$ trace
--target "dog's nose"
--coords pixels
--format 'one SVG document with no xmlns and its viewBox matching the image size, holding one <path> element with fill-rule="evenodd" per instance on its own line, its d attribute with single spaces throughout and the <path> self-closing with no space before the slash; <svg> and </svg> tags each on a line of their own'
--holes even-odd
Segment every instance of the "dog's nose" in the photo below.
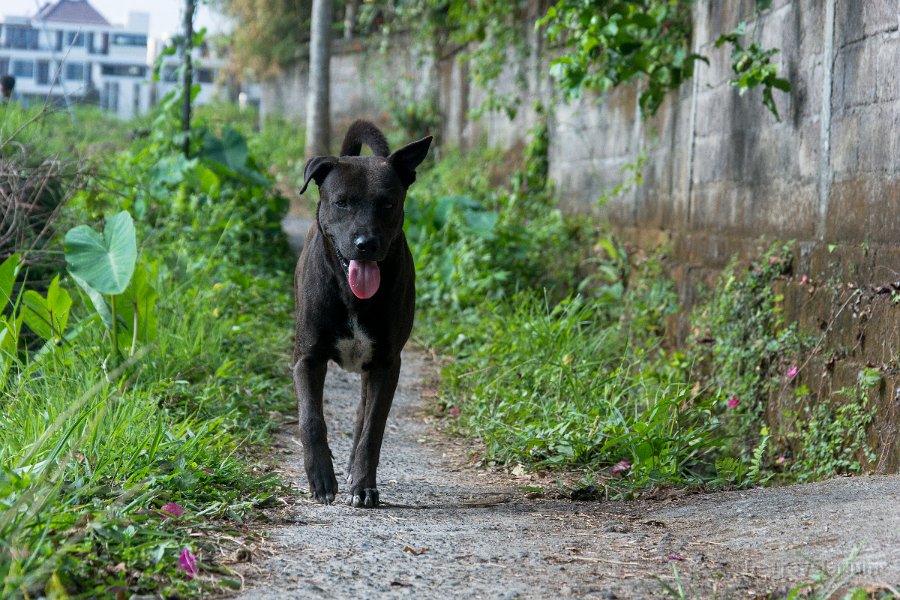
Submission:
<svg viewBox="0 0 900 600">
<path fill-rule="evenodd" d="M 378 243 L 376 238 L 371 236 L 362 236 L 362 235 L 355 238 L 354 243 L 357 249 L 362 253 L 370 253 L 377 250 Z"/>
</svg>

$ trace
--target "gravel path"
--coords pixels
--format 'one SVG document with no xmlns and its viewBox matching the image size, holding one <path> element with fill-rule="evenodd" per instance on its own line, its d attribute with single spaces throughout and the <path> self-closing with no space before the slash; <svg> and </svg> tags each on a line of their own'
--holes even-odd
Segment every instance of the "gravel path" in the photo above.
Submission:
<svg viewBox="0 0 900 600">
<path fill-rule="evenodd" d="M 378 480 L 384 508 L 363 511 L 342 505 L 322 506 L 300 499 L 269 532 L 267 542 L 255 552 L 256 560 L 244 570 L 248 583 L 240 598 L 629 598 L 665 596 L 663 584 L 684 586 L 693 597 L 757 597 L 770 592 L 783 593 L 822 570 L 834 575 L 858 551 L 847 571 L 851 580 L 900 585 L 900 477 L 838 479 L 810 485 L 710 494 L 659 493 L 659 499 L 630 502 L 574 502 L 555 492 L 555 480 L 479 470 L 466 464 L 469 447 L 438 434 L 425 410 L 423 375 L 429 368 L 423 356 L 407 352 L 385 440 Z M 359 378 L 331 365 L 326 386 L 326 412 L 336 471 L 343 471 L 348 456 L 353 417 L 359 393 Z M 279 437 L 277 448 L 284 456 L 282 472 L 304 492 L 307 488 L 294 424 Z"/>
</svg>

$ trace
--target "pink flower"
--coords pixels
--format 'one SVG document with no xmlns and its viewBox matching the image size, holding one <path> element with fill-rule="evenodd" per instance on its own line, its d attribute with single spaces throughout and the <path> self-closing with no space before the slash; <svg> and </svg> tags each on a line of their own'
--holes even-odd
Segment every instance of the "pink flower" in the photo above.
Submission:
<svg viewBox="0 0 900 600">
<path fill-rule="evenodd" d="M 800 369 L 796 366 L 794 366 L 790 369 L 789 369 L 786 375 L 789 379 L 793 379 L 798 373 Z"/>
<path fill-rule="evenodd" d="M 683 561 L 687 560 L 683 556 L 676 554 L 671 554 L 666 557 L 670 560 L 677 561 Z"/>
<path fill-rule="evenodd" d="M 786 458 L 783 454 L 776 459 L 776 463 L 780 465 L 784 464 L 786 462 Z"/>
<path fill-rule="evenodd" d="M 801 278 L 800 283 L 800 285 L 806 285 L 809 283 L 809 279 L 807 275 L 803 275 Z"/>
<path fill-rule="evenodd" d="M 611 472 L 614 474 L 622 474 L 627 472 L 633 467 L 628 461 L 623 459 L 618 463 L 611 468 Z"/>
<path fill-rule="evenodd" d="M 460 415 L 460 411 L 458 407 L 454 406 L 450 407 L 449 411 L 448 411 L 450 415 L 454 417 L 458 417 Z"/>
<path fill-rule="evenodd" d="M 161 507 L 161 511 L 164 513 L 163 517 L 166 518 L 172 517 L 179 518 L 183 515 L 185 511 L 183 507 L 178 504 L 174 502 L 171 502 Z"/>
<path fill-rule="evenodd" d="M 179 569 L 185 572 L 186 576 L 190 579 L 198 576 L 199 572 L 196 563 L 196 558 L 190 550 L 189 548 L 185 547 L 178 559 Z"/>
<path fill-rule="evenodd" d="M 740 399 L 735 395 L 733 395 L 726 403 L 726 404 L 729 408 L 733 408 L 739 405 L 740 403 Z"/>
</svg>

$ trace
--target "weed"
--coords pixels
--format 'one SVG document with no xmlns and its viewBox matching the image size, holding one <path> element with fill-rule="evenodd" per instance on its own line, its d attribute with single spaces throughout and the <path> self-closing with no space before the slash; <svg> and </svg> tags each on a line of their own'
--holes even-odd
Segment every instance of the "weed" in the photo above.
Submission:
<svg viewBox="0 0 900 600">
<path fill-rule="evenodd" d="M 816 565 L 816 571 L 810 580 L 795 586 L 784 596 L 785 600 L 793 600 L 800 598 L 815 600 L 829 600 L 839 598 L 844 600 L 888 599 L 897 597 L 897 590 L 891 586 L 874 583 L 870 583 L 864 587 L 858 587 L 853 582 L 853 566 L 859 552 L 859 548 L 854 548 L 835 571 L 823 565 Z"/>
<path fill-rule="evenodd" d="M 799 482 L 807 481 L 847 474 L 860 473 L 867 464 L 873 463 L 876 457 L 866 437 L 867 428 L 874 416 L 874 407 L 869 407 L 869 392 L 880 382 L 881 376 L 879 370 L 866 368 L 861 371 L 856 386 L 840 388 L 835 396 L 842 402 L 836 407 L 828 402 L 810 403 L 803 395 L 798 399 L 805 405 L 801 409 L 797 432 L 793 435 L 799 442 L 799 453 L 791 469 Z"/>
</svg>

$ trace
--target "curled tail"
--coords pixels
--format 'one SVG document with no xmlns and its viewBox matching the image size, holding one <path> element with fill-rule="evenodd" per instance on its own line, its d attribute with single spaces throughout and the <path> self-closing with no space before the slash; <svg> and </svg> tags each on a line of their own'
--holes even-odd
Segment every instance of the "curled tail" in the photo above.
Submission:
<svg viewBox="0 0 900 600">
<path fill-rule="evenodd" d="M 357 120 L 349 128 L 341 146 L 340 156 L 359 156 L 363 143 L 369 146 L 375 155 L 386 157 L 390 154 L 388 143 L 383 133 L 371 122 L 364 120 Z"/>
</svg>

